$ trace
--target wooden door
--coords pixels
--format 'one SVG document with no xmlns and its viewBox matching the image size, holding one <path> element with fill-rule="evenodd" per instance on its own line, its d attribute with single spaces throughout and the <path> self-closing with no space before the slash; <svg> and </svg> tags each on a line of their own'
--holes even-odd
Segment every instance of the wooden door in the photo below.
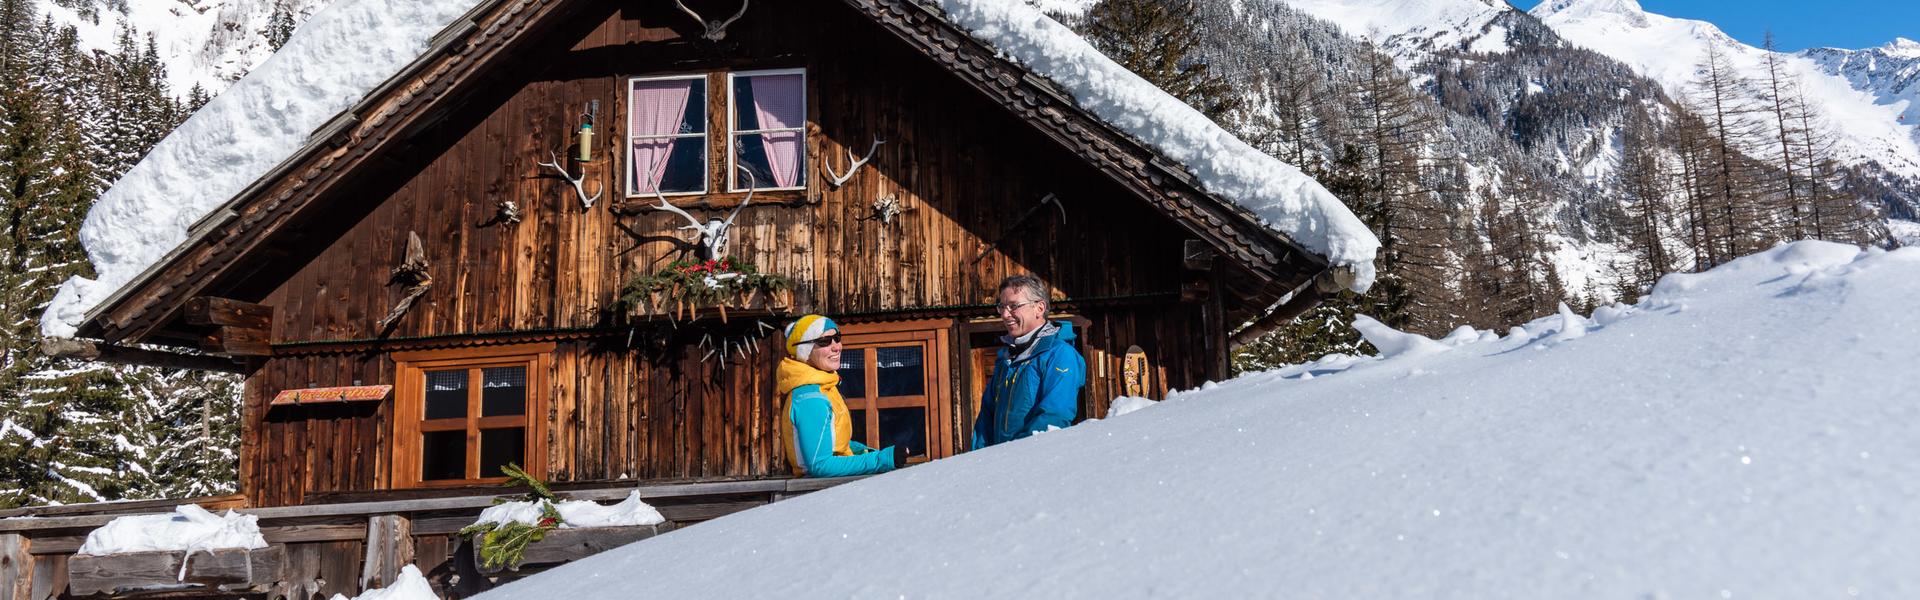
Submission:
<svg viewBox="0 0 1920 600">
<path fill-rule="evenodd" d="M 853 439 L 874 448 L 896 445 L 907 448 L 910 464 L 941 458 L 955 454 L 954 400 L 950 383 L 950 321 L 914 322 L 844 325 L 840 391 L 845 399 L 854 427 Z"/>
</svg>

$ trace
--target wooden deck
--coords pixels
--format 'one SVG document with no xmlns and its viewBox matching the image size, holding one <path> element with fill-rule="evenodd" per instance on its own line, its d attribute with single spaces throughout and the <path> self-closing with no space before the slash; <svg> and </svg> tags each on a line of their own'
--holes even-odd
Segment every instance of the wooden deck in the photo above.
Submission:
<svg viewBox="0 0 1920 600">
<path fill-rule="evenodd" d="M 194 556 L 182 581 L 180 557 L 126 555 L 143 573 L 118 573 L 90 557 L 73 558 L 89 531 L 121 516 L 169 512 L 173 506 L 192 502 L 217 510 L 243 503 L 235 496 L 29 508 L 0 511 L 0 600 L 115 597 L 164 598 L 234 597 L 305 600 L 340 593 L 350 596 L 390 583 L 405 564 L 416 564 L 445 598 L 471 596 L 511 579 L 621 545 L 718 517 L 860 478 L 711 481 L 638 486 L 639 495 L 666 517 L 667 523 L 649 527 L 563 530 L 528 550 L 526 563 L 519 571 L 482 572 L 470 546 L 456 534 L 498 497 L 525 491 L 505 488 L 436 491 L 432 497 L 402 497 L 390 492 L 364 500 L 235 510 L 257 516 L 275 566 L 233 569 L 232 579 L 221 580 L 222 562 Z M 561 497 L 608 502 L 626 499 L 634 484 L 556 488 Z"/>
</svg>

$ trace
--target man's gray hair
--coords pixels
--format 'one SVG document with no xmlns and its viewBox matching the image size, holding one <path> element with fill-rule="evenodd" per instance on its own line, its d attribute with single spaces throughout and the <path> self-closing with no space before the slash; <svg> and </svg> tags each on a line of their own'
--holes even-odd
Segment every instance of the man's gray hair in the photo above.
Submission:
<svg viewBox="0 0 1920 600">
<path fill-rule="evenodd" d="M 1050 294 L 1047 286 L 1043 281 L 1036 277 L 1028 275 L 1013 275 L 1002 279 L 996 291 L 1002 291 L 1012 288 L 1022 289 L 1032 298 L 1042 303 L 1043 308 L 1050 310 L 1051 306 Z"/>
</svg>

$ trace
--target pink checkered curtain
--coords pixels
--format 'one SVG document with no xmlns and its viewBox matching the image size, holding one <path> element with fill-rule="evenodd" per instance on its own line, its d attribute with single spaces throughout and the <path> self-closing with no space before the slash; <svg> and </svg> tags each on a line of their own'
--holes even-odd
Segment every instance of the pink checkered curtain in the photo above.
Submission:
<svg viewBox="0 0 1920 600">
<path fill-rule="evenodd" d="M 672 137 L 639 137 L 644 136 L 662 136 L 680 133 L 692 87 L 698 81 L 689 79 L 639 81 L 634 83 L 631 95 L 630 124 L 633 146 L 632 166 L 639 192 L 651 192 L 657 189 L 665 174 L 675 141 Z"/>
<path fill-rule="evenodd" d="M 760 129 L 804 128 L 804 88 L 802 75 L 797 74 L 750 76 L 755 107 Z M 768 156 L 775 185 L 779 187 L 792 187 L 798 184 L 800 173 L 800 162 L 804 155 L 801 131 L 761 133 L 762 142 Z"/>
</svg>

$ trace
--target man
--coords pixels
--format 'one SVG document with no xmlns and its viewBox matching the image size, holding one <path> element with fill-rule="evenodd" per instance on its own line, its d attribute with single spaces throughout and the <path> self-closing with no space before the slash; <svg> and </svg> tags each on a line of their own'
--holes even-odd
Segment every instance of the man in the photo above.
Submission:
<svg viewBox="0 0 1920 600">
<path fill-rule="evenodd" d="M 1070 426 L 1077 413 L 1079 389 L 1085 382 L 1085 364 L 1073 342 L 1075 336 L 1071 322 L 1046 320 L 1050 306 L 1048 290 L 1043 282 L 1031 276 L 1017 275 L 1005 279 L 999 284 L 997 310 L 1008 334 L 1001 340 L 1008 345 L 998 351 L 993 372 L 984 390 L 980 410 L 973 427 L 972 448 L 977 449 L 1025 437 L 1054 428 L 1064 428 Z"/>
<path fill-rule="evenodd" d="M 842 348 L 840 332 L 832 319 L 809 313 L 789 325 L 784 332 L 786 354 L 778 366 L 776 391 L 783 400 L 779 428 L 788 452 L 787 458 L 795 474 L 804 477 L 835 477 L 883 473 L 905 464 L 904 448 L 890 446 L 876 451 L 852 439 L 852 423 L 838 386 Z"/>
</svg>

